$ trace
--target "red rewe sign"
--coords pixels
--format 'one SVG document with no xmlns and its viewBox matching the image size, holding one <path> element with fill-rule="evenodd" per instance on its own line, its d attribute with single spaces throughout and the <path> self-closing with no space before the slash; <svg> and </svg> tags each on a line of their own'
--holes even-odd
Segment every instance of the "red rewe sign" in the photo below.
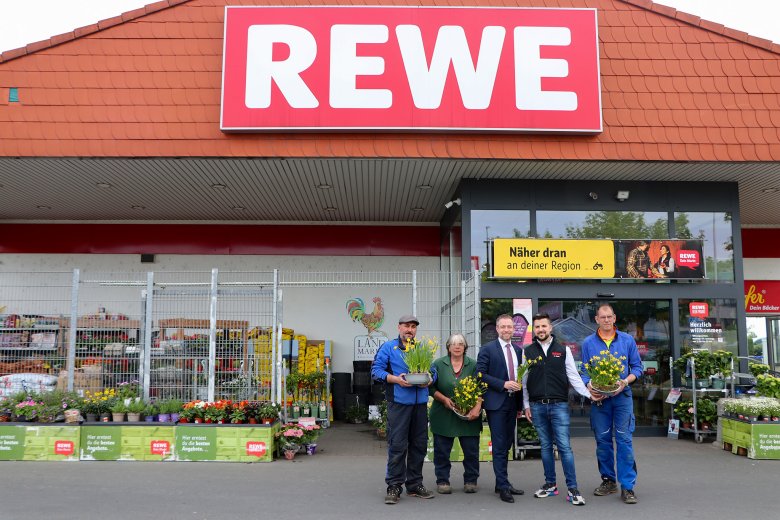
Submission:
<svg viewBox="0 0 780 520">
<path fill-rule="evenodd" d="M 225 10 L 221 127 L 222 131 L 355 130 L 503 131 L 597 133 L 602 131 L 596 9 L 383 7 L 234 7 Z"/>
<path fill-rule="evenodd" d="M 74 444 L 72 441 L 68 441 L 56 440 L 54 443 L 54 453 L 58 455 L 72 455 L 74 452 Z"/>
<path fill-rule="evenodd" d="M 259 441 L 250 441 L 246 443 L 246 454 L 261 457 L 265 455 L 267 451 L 267 446 L 265 442 Z"/>
<path fill-rule="evenodd" d="M 151 454 L 156 455 L 166 455 L 171 453 L 170 442 L 162 440 L 152 440 L 150 444 L 150 450 Z"/>
<path fill-rule="evenodd" d="M 683 249 L 677 251 L 676 260 L 678 266 L 682 267 L 697 268 L 700 264 L 700 255 L 698 251 L 694 250 L 681 250 Z"/>
<path fill-rule="evenodd" d="M 709 313 L 708 303 L 704 302 L 689 302 L 689 311 L 690 317 L 703 318 L 708 317 Z"/>
</svg>

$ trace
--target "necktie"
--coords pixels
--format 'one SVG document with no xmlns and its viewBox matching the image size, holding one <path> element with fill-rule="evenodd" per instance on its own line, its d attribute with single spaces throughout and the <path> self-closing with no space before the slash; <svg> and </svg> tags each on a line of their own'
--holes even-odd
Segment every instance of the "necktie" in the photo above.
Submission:
<svg viewBox="0 0 780 520">
<path fill-rule="evenodd" d="M 505 347 L 506 349 L 506 353 L 508 368 L 509 378 L 510 382 L 515 380 L 515 376 L 514 363 L 511 351 L 511 347 L 508 343 Z"/>
</svg>

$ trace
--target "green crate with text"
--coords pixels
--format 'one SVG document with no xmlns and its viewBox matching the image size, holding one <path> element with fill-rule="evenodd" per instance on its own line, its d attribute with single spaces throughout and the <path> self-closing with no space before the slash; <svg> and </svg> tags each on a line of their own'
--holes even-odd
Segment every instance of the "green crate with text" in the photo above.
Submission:
<svg viewBox="0 0 780 520">
<path fill-rule="evenodd" d="M 279 431 L 279 425 L 276 423 L 272 425 L 234 426 L 223 425 L 219 426 L 205 425 L 180 425 L 176 428 L 175 451 L 177 455 L 177 460 L 188 461 L 258 462 L 272 462 L 275 445 L 275 433 Z"/>
<path fill-rule="evenodd" d="M 64 461 L 73 461 L 78 460 L 79 446 L 79 426 L 59 425 L 37 425 L 33 426 L 21 425 L 0 426 L 0 460 Z"/>
</svg>

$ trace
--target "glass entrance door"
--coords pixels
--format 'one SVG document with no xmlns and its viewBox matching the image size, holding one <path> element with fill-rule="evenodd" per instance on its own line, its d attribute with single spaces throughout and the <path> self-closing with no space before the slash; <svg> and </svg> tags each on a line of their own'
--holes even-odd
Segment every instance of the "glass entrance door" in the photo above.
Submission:
<svg viewBox="0 0 780 520">
<path fill-rule="evenodd" d="M 618 330 L 629 334 L 635 339 L 644 367 L 644 374 L 632 387 L 637 425 L 658 426 L 665 424 L 664 418 L 669 416 L 669 406 L 664 404 L 664 399 L 671 387 L 669 370 L 670 342 L 670 300 L 627 300 L 610 302 L 616 313 Z M 595 313 L 600 302 L 572 300 L 539 300 L 539 311 L 549 314 L 553 322 L 553 333 L 560 342 L 570 347 L 578 367 L 581 362 L 581 344 L 586 337 L 596 331 Z M 573 421 L 580 417 L 586 420 L 589 416 L 590 400 L 578 396 L 572 389 L 569 399 Z"/>
<path fill-rule="evenodd" d="M 769 343 L 768 348 L 770 353 L 769 360 L 764 361 L 769 364 L 772 370 L 776 371 L 780 371 L 780 318 L 768 318 L 768 334 L 767 338 Z"/>
</svg>

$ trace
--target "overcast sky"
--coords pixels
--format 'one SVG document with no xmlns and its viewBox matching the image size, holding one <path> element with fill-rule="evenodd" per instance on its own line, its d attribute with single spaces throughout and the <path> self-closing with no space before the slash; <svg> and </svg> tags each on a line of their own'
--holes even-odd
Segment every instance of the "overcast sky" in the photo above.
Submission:
<svg viewBox="0 0 780 520">
<path fill-rule="evenodd" d="M 0 12 L 0 51 L 13 49 L 38 41 L 150 4 L 155 0 L 23 0 L 19 1 L 3 0 Z M 780 43 L 780 0 L 661 0 L 657 2 L 751 34 Z"/>
</svg>

